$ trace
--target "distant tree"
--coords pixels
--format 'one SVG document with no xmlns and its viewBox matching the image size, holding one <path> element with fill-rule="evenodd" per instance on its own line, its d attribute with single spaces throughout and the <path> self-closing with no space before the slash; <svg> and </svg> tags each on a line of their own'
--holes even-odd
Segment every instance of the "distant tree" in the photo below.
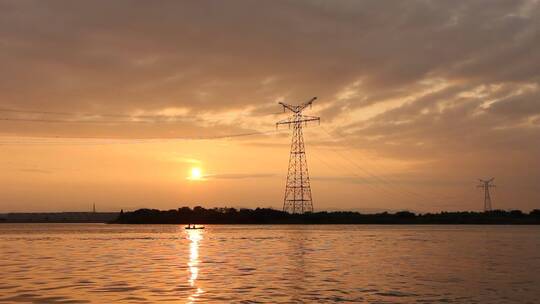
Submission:
<svg viewBox="0 0 540 304">
<path fill-rule="evenodd" d="M 535 218 L 540 219 L 540 209 L 536 209 L 532 210 L 529 214 L 531 216 Z"/>
<path fill-rule="evenodd" d="M 205 211 L 207 209 L 204 209 L 204 208 L 200 206 L 197 206 L 193 208 L 193 211 L 197 213 L 201 213 Z"/>
<path fill-rule="evenodd" d="M 522 211 L 520 210 L 512 210 L 511 212 L 510 210 L 510 215 L 515 216 L 517 217 L 522 216 L 524 215 Z"/>
<path fill-rule="evenodd" d="M 400 218 L 413 218 L 417 216 L 413 213 L 408 211 L 401 211 L 394 214 L 396 215 L 396 216 Z"/>
<path fill-rule="evenodd" d="M 237 210 L 233 208 L 216 208 L 208 209 L 198 206 L 192 209 L 185 207 L 163 211 L 152 209 L 141 209 L 131 212 L 121 212 L 116 222 L 120 223 L 147 224 L 185 224 L 189 223 L 206 224 L 540 224 L 540 209 L 535 209 L 527 215 L 518 210 L 509 211 L 497 210 L 489 212 L 449 212 L 417 214 L 407 211 L 401 211 L 393 214 L 386 212 L 375 214 L 364 214 L 349 211 L 327 212 L 326 211 L 300 214 L 291 214 L 278 210 L 268 208 L 244 209 Z"/>
</svg>

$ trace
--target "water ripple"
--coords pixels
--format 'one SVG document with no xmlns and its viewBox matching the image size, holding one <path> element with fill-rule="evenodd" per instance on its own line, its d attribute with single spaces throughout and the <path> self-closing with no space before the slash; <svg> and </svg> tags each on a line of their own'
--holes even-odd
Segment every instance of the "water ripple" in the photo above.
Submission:
<svg viewBox="0 0 540 304">
<path fill-rule="evenodd" d="M 226 303 L 445 303 L 534 303 L 540 291 L 536 283 L 540 281 L 540 240 L 537 227 L 407 226 L 210 226 L 203 231 L 189 232 L 176 225 L 137 226 L 119 225 L 21 225 L 1 224 L 0 229 L 0 303 L 155 303 L 164 302 L 187 303 L 203 302 Z"/>
</svg>

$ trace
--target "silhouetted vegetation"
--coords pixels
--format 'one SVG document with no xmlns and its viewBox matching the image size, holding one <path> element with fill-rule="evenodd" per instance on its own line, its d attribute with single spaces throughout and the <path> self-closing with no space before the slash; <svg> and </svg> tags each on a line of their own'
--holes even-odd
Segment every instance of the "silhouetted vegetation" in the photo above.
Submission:
<svg viewBox="0 0 540 304">
<path fill-rule="evenodd" d="M 540 210 L 534 210 L 528 214 L 518 210 L 508 211 L 497 210 L 489 212 L 449 212 L 416 214 L 406 211 L 391 213 L 363 214 L 356 212 L 319 212 L 300 214 L 291 214 L 277 210 L 264 208 L 250 209 L 219 208 L 207 209 L 200 207 L 191 208 L 187 207 L 164 211 L 153 209 L 141 209 L 131 212 L 122 212 L 114 223 L 133 224 L 262 224 L 540 224 Z"/>
<path fill-rule="evenodd" d="M 104 223 L 112 221 L 119 216 L 118 212 L 52 212 L 48 213 L 14 213 L 0 214 L 0 223 Z"/>
</svg>

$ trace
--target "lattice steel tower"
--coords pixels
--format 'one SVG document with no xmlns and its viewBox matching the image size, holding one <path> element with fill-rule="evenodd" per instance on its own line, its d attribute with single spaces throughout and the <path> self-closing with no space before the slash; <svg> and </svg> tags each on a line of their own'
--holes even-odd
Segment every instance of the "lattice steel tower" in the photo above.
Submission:
<svg viewBox="0 0 540 304">
<path fill-rule="evenodd" d="M 492 211 L 491 198 L 489 189 L 493 187 L 495 187 L 495 185 L 491 184 L 493 182 L 494 178 L 490 178 L 492 179 L 486 180 L 479 179 L 480 183 L 481 184 L 476 187 L 485 189 L 484 190 L 484 212 Z"/>
<path fill-rule="evenodd" d="M 316 99 L 314 96 L 311 100 L 299 105 L 292 105 L 280 102 L 283 107 L 284 112 L 288 110 L 293 113 L 291 116 L 276 123 L 276 128 L 283 124 L 293 128 L 293 133 L 292 137 L 288 170 L 283 207 L 283 211 L 295 213 L 313 212 L 313 205 L 307 163 L 302 129 L 303 125 L 306 126 L 310 122 L 316 121 L 320 123 L 320 117 L 303 115 L 302 111 L 312 104 Z"/>
</svg>

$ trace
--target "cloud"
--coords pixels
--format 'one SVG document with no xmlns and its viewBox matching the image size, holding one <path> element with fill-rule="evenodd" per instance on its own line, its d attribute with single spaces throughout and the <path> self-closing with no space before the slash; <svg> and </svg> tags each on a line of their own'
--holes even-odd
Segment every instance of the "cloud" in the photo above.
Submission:
<svg viewBox="0 0 540 304">
<path fill-rule="evenodd" d="M 458 168 L 465 171 L 469 180 L 479 171 L 513 175 L 516 180 L 540 171 L 540 164 L 535 160 L 540 150 L 540 34 L 540 2 L 531 0 L 411 1 L 226 1 L 192 2 L 162 1 L 158 4 L 141 1 L 21 1 L 13 0 L 0 3 L 0 108 L 73 113 L 69 115 L 0 112 L 0 118 L 35 120 L 83 119 L 77 113 L 90 113 L 91 119 L 114 120 L 105 114 L 135 116 L 162 115 L 186 118 L 173 122 L 54 123 L 0 120 L 0 135 L 120 138 L 183 138 L 273 130 L 280 110 L 276 101 L 301 102 L 312 96 L 320 97 L 309 114 L 321 116 L 321 123 L 331 134 L 315 131 L 309 135 L 309 144 L 370 151 L 378 157 L 402 160 L 430 160 L 416 169 L 442 178 L 459 176 Z M 285 134 L 257 140 L 242 137 L 242 143 L 259 147 L 282 147 Z M 226 174 L 215 178 L 241 178 L 245 175 Z"/>
<path fill-rule="evenodd" d="M 124 115 L 157 115 L 179 109 L 188 120 L 171 123 L 135 123 L 75 124 L 0 121 L 2 134 L 40 136 L 154 137 L 209 135 L 271 129 L 276 121 L 277 101 L 300 102 L 313 95 L 320 96 L 313 110 L 320 112 L 323 123 L 351 137 L 351 144 L 373 146 L 390 155 L 396 146 L 411 155 L 430 145 L 444 149 L 465 134 L 471 141 L 463 140 L 462 146 L 473 144 L 480 137 L 501 141 L 499 126 L 524 126 L 523 118 L 537 126 L 538 91 L 521 93 L 524 87 L 538 86 L 540 79 L 540 4 L 536 1 L 477 0 L 464 2 L 446 1 L 336 1 L 332 3 L 309 1 L 252 2 L 248 1 L 193 3 L 163 2 L 159 5 L 129 1 L 75 3 L 70 1 L 38 2 L 4 1 L 0 13 L 0 41 L 3 51 L 0 57 L 0 107 L 47 111 L 94 113 L 98 116 L 109 113 Z M 50 115 L 2 113 L 4 118 L 59 119 Z M 76 114 L 61 119 L 81 119 Z"/>
<path fill-rule="evenodd" d="M 265 173 L 257 174 L 235 173 L 223 173 L 221 174 L 209 174 L 204 176 L 205 179 L 249 179 L 268 178 L 278 176 L 275 174 Z"/>
<path fill-rule="evenodd" d="M 18 170 L 18 171 L 26 173 L 34 173 L 45 174 L 49 174 L 53 173 L 53 171 L 41 169 L 31 168 L 22 168 Z"/>
<path fill-rule="evenodd" d="M 2 104 L 25 109 L 45 109 L 119 113 L 154 112 L 169 108 L 181 108 L 201 123 L 188 124 L 206 128 L 227 126 L 231 129 L 249 118 L 241 117 L 234 122 L 212 123 L 222 112 L 249 107 L 270 113 L 276 112 L 269 107 L 282 97 L 292 101 L 301 101 L 312 95 L 321 95 L 320 103 L 330 105 L 324 113 L 338 122 L 351 109 L 384 102 L 389 98 L 404 97 L 418 90 L 422 80 L 440 78 L 465 91 L 478 84 L 531 82 L 539 80 L 540 46 L 536 29 L 540 26 L 538 4 L 530 1 L 470 1 L 463 3 L 444 1 L 371 2 L 341 1 L 331 4 L 309 1 L 251 3 L 247 1 L 234 1 L 230 3 L 210 2 L 206 4 L 165 2 L 159 5 L 128 1 L 77 3 L 62 0 L 51 3 L 8 1 L 3 6 L 0 31 L 3 51 L 0 60 L 5 68 L 0 72 Z M 126 134 L 128 128 L 144 133 L 157 134 L 172 126 L 119 126 L 107 125 L 109 133 Z M 188 125 L 178 124 L 172 128 L 187 132 Z M 65 132 L 54 126 L 47 126 L 53 133 Z M 93 126 L 97 133 L 107 135 L 99 127 Z M 28 123 L 28 133 L 37 130 Z M 75 126 L 84 133 L 89 127 Z M 14 131 L 23 132 L 20 123 Z"/>
<path fill-rule="evenodd" d="M 540 89 L 537 87 L 530 92 L 524 93 L 497 101 L 489 106 L 488 111 L 492 113 L 508 117 L 508 119 L 517 119 L 530 117 L 540 115 Z"/>
</svg>

